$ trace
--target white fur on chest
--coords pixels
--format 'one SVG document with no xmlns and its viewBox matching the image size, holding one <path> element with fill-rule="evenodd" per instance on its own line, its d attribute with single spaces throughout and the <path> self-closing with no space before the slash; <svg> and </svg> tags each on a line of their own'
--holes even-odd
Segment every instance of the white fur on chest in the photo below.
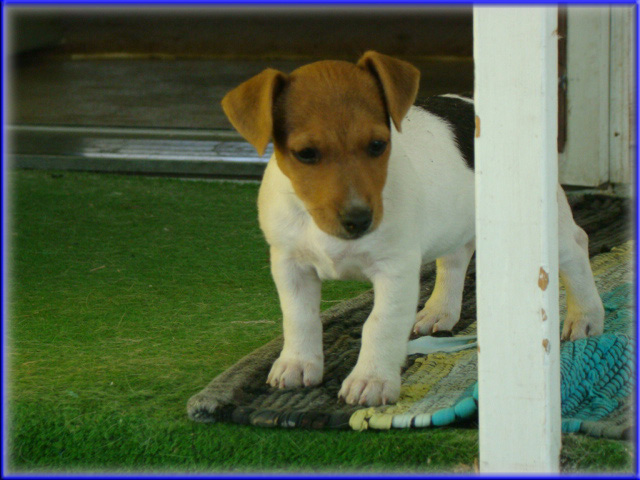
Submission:
<svg viewBox="0 0 640 480">
<path fill-rule="evenodd" d="M 320 279 L 363 280 L 371 278 L 376 262 L 375 256 L 367 249 L 363 250 L 361 244 L 349 245 L 346 240 L 334 242 L 333 239 L 324 239 L 319 242 L 302 243 L 296 247 L 294 257 L 302 264 L 313 265 Z"/>
<path fill-rule="evenodd" d="M 375 265 L 376 259 L 374 254 L 377 249 L 372 243 L 376 243 L 374 233 L 359 240 L 352 241 L 340 239 L 327 234 L 318 228 L 297 197 L 282 194 L 276 201 L 276 209 L 271 201 L 267 208 L 260 208 L 260 221 L 262 229 L 269 244 L 285 252 L 300 264 L 313 266 L 321 279 L 341 279 L 364 280 L 370 278 L 371 268 Z M 261 190 L 261 199 L 266 195 L 277 194 L 268 187 Z M 278 206 L 279 201 L 285 203 Z"/>
<path fill-rule="evenodd" d="M 403 134 L 393 130 L 387 180 L 383 192 L 384 216 L 376 231 L 356 240 L 343 240 L 326 234 L 317 227 L 294 192 L 291 183 L 278 167 L 275 158 L 270 159 L 263 179 L 258 200 L 260 225 L 269 244 L 286 252 L 302 264 L 313 266 L 322 279 L 369 279 L 386 263 L 409 252 L 418 252 L 424 262 L 429 262 L 462 246 L 474 237 L 474 174 L 465 164 L 456 146 L 449 126 L 440 119 L 414 106 L 403 122 Z"/>
</svg>

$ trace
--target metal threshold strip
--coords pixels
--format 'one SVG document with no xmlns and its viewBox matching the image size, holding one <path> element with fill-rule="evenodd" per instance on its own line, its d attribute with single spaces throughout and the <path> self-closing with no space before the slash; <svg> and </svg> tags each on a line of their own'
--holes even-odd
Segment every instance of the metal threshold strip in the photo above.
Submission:
<svg viewBox="0 0 640 480">
<path fill-rule="evenodd" d="M 269 158 L 273 150 L 271 144 L 261 158 L 255 150 L 235 132 L 218 130 L 163 129 L 13 125 L 7 128 L 9 167 L 28 169 L 65 170 L 200 177 L 261 178 Z"/>
</svg>

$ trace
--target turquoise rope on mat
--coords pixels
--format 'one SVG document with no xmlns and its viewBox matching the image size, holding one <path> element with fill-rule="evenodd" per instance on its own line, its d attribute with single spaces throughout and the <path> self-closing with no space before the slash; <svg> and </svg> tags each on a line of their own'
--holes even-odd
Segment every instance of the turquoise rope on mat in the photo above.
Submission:
<svg viewBox="0 0 640 480">
<path fill-rule="evenodd" d="M 561 350 L 561 368 L 562 382 L 561 387 L 562 409 L 562 432 L 573 433 L 583 430 L 586 422 L 598 422 L 622 407 L 626 413 L 635 384 L 635 345 L 631 336 L 632 312 L 632 284 L 624 283 L 610 291 L 603 293 L 602 297 L 606 312 L 605 331 L 603 335 L 565 343 Z M 600 434 L 606 434 L 606 429 L 599 429 Z M 617 430 L 629 428 L 622 426 Z"/>
<path fill-rule="evenodd" d="M 562 433 L 575 433 L 580 431 L 585 421 L 595 422 L 604 418 L 619 408 L 624 401 L 629 399 L 633 391 L 635 378 L 634 363 L 635 354 L 634 343 L 630 336 L 619 332 L 629 332 L 632 313 L 627 307 L 631 305 L 632 284 L 626 283 L 602 295 L 606 313 L 606 330 L 617 333 L 605 333 L 597 337 L 590 337 L 571 342 L 564 342 L 561 347 L 561 375 Z M 444 426 L 472 418 L 478 413 L 478 386 L 477 382 L 473 385 L 472 392 L 466 391 L 453 407 L 443 409 L 431 414 L 431 424 L 435 426 Z"/>
</svg>

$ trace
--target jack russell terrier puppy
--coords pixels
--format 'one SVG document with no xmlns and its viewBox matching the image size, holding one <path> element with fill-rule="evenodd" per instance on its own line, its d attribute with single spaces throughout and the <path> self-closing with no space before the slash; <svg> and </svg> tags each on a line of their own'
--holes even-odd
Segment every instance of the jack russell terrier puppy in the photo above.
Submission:
<svg viewBox="0 0 640 480">
<path fill-rule="evenodd" d="M 465 273 L 475 249 L 474 237 L 473 100 L 456 96 L 436 97 L 422 106 L 414 106 L 421 73 L 408 63 L 370 50 L 355 64 L 342 61 L 322 61 L 303 66 L 288 75 L 269 68 L 228 93 L 221 103 L 234 128 L 262 154 L 272 138 L 275 151 L 266 168 L 258 197 L 259 223 L 269 244 L 271 267 L 283 313 L 284 346 L 266 381 L 274 387 L 283 388 L 318 385 L 323 377 L 322 327 L 319 312 L 322 279 L 369 279 L 374 287 L 374 307 L 363 327 L 361 348 L 356 366 L 344 381 L 338 395 L 348 403 L 374 406 L 397 401 L 400 392 L 401 372 L 410 333 L 428 334 L 451 329 L 459 320 Z M 568 293 L 568 312 L 561 338 L 573 340 L 603 332 L 604 310 L 595 286 L 588 257 L 588 236 L 575 224 L 564 191 L 558 185 L 560 274 Z M 423 309 L 416 314 L 419 292 L 420 264 L 435 261 L 437 269 L 435 288 Z"/>
</svg>

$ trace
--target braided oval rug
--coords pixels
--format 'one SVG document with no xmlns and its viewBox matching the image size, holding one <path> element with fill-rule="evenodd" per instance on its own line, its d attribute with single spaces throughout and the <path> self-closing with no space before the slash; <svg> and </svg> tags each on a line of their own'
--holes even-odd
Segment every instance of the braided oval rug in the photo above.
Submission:
<svg viewBox="0 0 640 480">
<path fill-rule="evenodd" d="M 370 408 L 346 405 L 336 397 L 341 383 L 355 365 L 360 346 L 361 327 L 372 308 L 374 294 L 370 291 L 323 312 L 325 371 L 322 384 L 312 388 L 275 389 L 265 384 L 266 377 L 282 346 L 282 337 L 277 338 L 251 353 L 212 380 L 203 390 L 188 401 L 187 409 L 190 419 L 200 422 L 228 422 L 265 427 L 302 428 L 376 429 L 437 427 L 476 420 L 478 407 L 475 289 L 475 268 L 473 260 L 466 279 L 462 318 L 452 332 L 438 332 L 443 335 L 415 338 L 409 342 L 409 353 L 402 375 L 401 396 L 395 405 Z M 605 329 L 602 335 L 572 342 L 563 342 L 561 346 L 562 431 L 614 438 L 631 438 L 635 384 L 635 337 L 633 259 L 634 250 L 628 201 L 602 195 L 570 195 L 575 220 L 589 234 L 592 269 L 606 310 Z M 435 279 L 434 265 L 423 267 L 421 275 L 421 307 L 429 296 Z M 561 319 L 566 311 L 565 294 L 561 287 L 560 295 Z"/>
</svg>

